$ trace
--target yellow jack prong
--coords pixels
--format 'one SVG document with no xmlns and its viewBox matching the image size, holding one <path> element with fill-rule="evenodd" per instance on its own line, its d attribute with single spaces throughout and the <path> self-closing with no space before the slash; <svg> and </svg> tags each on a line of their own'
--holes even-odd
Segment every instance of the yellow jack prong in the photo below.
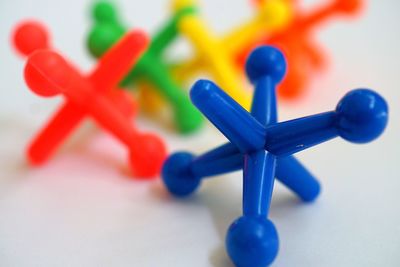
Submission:
<svg viewBox="0 0 400 267">
<path fill-rule="evenodd" d="M 233 61 L 233 59 L 226 51 L 222 43 L 218 39 L 209 29 L 205 23 L 199 18 L 197 14 L 188 14 L 181 19 L 178 26 L 182 34 L 187 37 L 196 48 L 198 53 L 203 56 L 204 61 L 208 63 L 207 68 L 214 77 L 218 85 L 225 89 L 235 100 L 247 109 L 250 107 L 251 101 L 251 97 L 250 93 L 244 90 L 242 76 L 237 70 Z"/>
<path fill-rule="evenodd" d="M 239 26 L 222 38 L 222 42 L 232 55 L 235 55 L 245 47 L 246 47 L 269 34 L 271 35 L 284 29 L 293 18 L 292 7 L 286 0 L 269 0 L 263 2 L 258 8 L 257 14 L 253 18 Z"/>
</svg>

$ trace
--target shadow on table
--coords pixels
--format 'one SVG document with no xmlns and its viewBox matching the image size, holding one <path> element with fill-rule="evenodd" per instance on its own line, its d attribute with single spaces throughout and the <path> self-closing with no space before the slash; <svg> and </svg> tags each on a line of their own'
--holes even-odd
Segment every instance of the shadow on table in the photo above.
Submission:
<svg viewBox="0 0 400 267">
<path fill-rule="evenodd" d="M 242 195 L 241 188 L 233 184 L 230 179 L 238 178 L 236 174 L 235 177 L 217 177 L 211 180 L 205 180 L 197 193 L 187 198 L 174 200 L 162 185 L 160 184 L 153 188 L 155 193 L 159 197 L 165 200 L 171 200 L 182 202 L 186 202 L 191 205 L 205 205 L 210 211 L 215 228 L 221 241 L 219 246 L 211 251 L 209 259 L 211 265 L 217 267 L 232 267 L 234 266 L 229 259 L 225 250 L 225 238 L 227 230 L 233 221 L 242 215 Z M 273 199 L 271 205 L 270 217 L 274 220 L 285 220 L 288 214 L 292 213 L 300 207 L 304 205 L 295 195 L 288 191 L 274 192 Z"/>
</svg>

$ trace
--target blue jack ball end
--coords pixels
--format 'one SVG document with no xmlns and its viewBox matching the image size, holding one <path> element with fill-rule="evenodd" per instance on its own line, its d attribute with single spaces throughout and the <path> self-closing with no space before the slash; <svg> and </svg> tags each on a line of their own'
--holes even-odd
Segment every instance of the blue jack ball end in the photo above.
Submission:
<svg viewBox="0 0 400 267">
<path fill-rule="evenodd" d="M 338 119 L 337 124 L 340 136 L 348 141 L 356 143 L 366 143 L 375 139 L 381 135 L 386 127 L 388 120 L 388 106 L 384 98 L 377 93 L 369 89 L 357 89 L 351 91 L 344 96 L 337 106 L 336 111 L 338 115 Z"/>
<path fill-rule="evenodd" d="M 227 251 L 231 259 L 236 266 L 245 267 L 264 267 L 270 265 L 274 260 L 277 255 L 279 248 L 279 241 L 277 231 L 275 227 L 271 221 L 267 219 L 259 217 L 251 217 L 243 216 L 233 222 L 228 231 L 226 239 L 226 243 Z"/>
<path fill-rule="evenodd" d="M 178 197 L 183 197 L 187 196 L 191 194 L 199 187 L 201 179 L 199 177 L 195 177 L 190 171 L 189 168 L 190 164 L 193 159 L 193 155 L 189 153 L 185 152 L 177 152 L 168 157 L 163 166 L 162 171 L 162 180 L 165 185 L 170 193 Z"/>
<path fill-rule="evenodd" d="M 284 77 L 286 72 L 286 61 L 284 56 L 282 52 L 278 49 L 272 46 L 261 46 L 252 51 L 252 52 L 248 58 L 246 64 L 246 72 L 249 79 L 252 83 L 256 83 L 260 78 L 267 76 L 271 77 L 275 83 L 279 83 Z"/>
</svg>

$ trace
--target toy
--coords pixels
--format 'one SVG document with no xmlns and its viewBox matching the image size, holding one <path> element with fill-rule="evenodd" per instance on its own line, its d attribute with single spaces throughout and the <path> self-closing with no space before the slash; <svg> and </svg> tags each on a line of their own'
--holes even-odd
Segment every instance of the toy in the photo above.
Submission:
<svg viewBox="0 0 400 267">
<path fill-rule="evenodd" d="M 237 53 L 237 61 L 241 67 L 243 66 L 250 52 L 256 47 L 263 44 L 276 46 L 283 51 L 289 63 L 288 68 L 287 77 L 280 86 L 279 95 L 287 99 L 292 99 L 298 97 L 303 93 L 309 82 L 311 76 L 327 66 L 327 59 L 320 45 L 315 42 L 312 34 L 317 27 L 325 23 L 332 18 L 345 15 L 348 16 L 355 16 L 362 10 L 363 4 L 363 0 L 331 0 L 326 4 L 320 6 L 309 12 L 301 10 L 296 0 L 284 0 L 292 5 L 294 18 L 282 31 L 271 34 L 265 32 L 264 37 L 250 45 L 242 47 L 242 51 Z M 263 4 L 270 0 L 259 0 L 255 1 L 258 8 L 262 8 Z"/>
<path fill-rule="evenodd" d="M 15 27 L 12 38 L 14 47 L 22 56 L 26 57 L 35 51 L 39 49 L 48 49 L 52 47 L 50 44 L 50 37 L 48 31 L 44 25 L 37 21 L 28 20 L 20 23 Z M 122 113 L 132 117 L 136 115 L 137 105 L 132 96 L 125 92 L 120 90 L 109 90 L 107 93 L 111 100 L 116 103 L 118 109 L 120 109 Z M 65 117 L 63 119 L 65 125 Z"/>
<path fill-rule="evenodd" d="M 227 231 L 226 244 L 227 252 L 234 263 L 238 266 L 262 267 L 271 263 L 277 255 L 279 244 L 277 232 L 272 222 L 267 219 L 275 177 L 296 193 L 304 201 L 312 201 L 318 196 L 320 187 L 314 177 L 291 155 L 338 136 L 354 143 L 364 143 L 372 141 L 380 135 L 386 127 L 388 116 L 388 108 L 384 98 L 369 89 L 360 89 L 349 91 L 333 111 L 284 122 L 277 123 L 275 88 L 285 74 L 286 66 L 283 54 L 275 48 L 266 46 L 258 48 L 250 55 L 246 67 L 247 74 L 255 89 L 251 113 L 247 111 L 213 83 L 206 80 L 200 80 L 192 88 L 190 94 L 193 104 L 231 141 L 198 157 L 186 152 L 173 153 L 165 162 L 162 171 L 163 181 L 170 192 L 177 196 L 187 196 L 198 188 L 202 179 L 206 177 L 236 170 L 243 169 L 243 216 L 233 222 Z"/>
<path fill-rule="evenodd" d="M 67 98 L 67 105 L 72 105 L 76 111 L 75 118 L 75 126 L 86 115 L 91 116 L 97 123 L 116 137 L 128 147 L 130 154 L 130 162 L 134 176 L 145 177 L 152 177 L 159 172 L 166 153 L 162 140 L 153 134 L 146 134 L 140 133 L 131 125 L 130 120 L 117 109 L 115 104 L 102 92 L 116 85 L 120 78 L 129 70 L 146 47 L 148 42 L 146 35 L 140 31 L 131 31 L 101 58 L 97 67 L 89 76 L 85 77 L 59 54 L 48 49 L 38 50 L 30 55 L 25 68 L 24 75 L 28 87 L 37 94 L 46 97 L 62 94 Z M 41 151 L 34 150 L 41 157 Z M 45 144 L 47 140 L 41 140 L 41 144 Z"/>
<path fill-rule="evenodd" d="M 80 121 L 85 117 L 85 113 L 73 103 L 66 101 L 63 105 L 32 142 L 27 151 L 27 156 L 30 163 L 36 165 L 44 163 L 56 149 L 68 136 Z M 50 47 L 49 40 L 49 35 L 45 27 L 40 23 L 36 21 L 22 21 L 15 29 L 13 36 L 13 43 L 16 50 L 26 57 L 38 49 L 47 49 Z M 115 103 L 117 109 L 118 109 L 129 118 L 133 116 L 136 112 L 136 103 L 132 98 L 123 91 L 119 90 L 110 90 L 115 82 L 104 74 L 110 71 L 108 65 L 113 65 L 114 63 L 113 55 L 110 59 L 103 59 L 103 67 L 93 72 L 91 79 L 98 84 L 104 84 L 104 86 L 97 87 L 101 93 L 105 94 L 109 99 Z M 138 46 L 136 50 L 131 50 L 133 59 L 138 56 L 143 48 Z M 123 71 L 114 68 L 113 66 L 112 70 Z M 115 73 L 117 78 L 120 74 Z"/>
<path fill-rule="evenodd" d="M 176 24 L 184 14 L 193 12 L 189 7 L 176 14 L 153 38 L 147 50 L 138 61 L 136 65 L 125 78 L 122 84 L 124 86 L 131 86 L 135 83 L 149 83 L 153 84 L 155 89 L 170 103 L 173 110 L 176 125 L 179 131 L 183 133 L 188 133 L 198 129 L 203 120 L 202 116 L 189 100 L 188 96 L 175 80 L 172 77 L 162 57 L 162 54 L 168 45 L 176 38 L 177 34 Z M 88 37 L 88 46 L 92 55 L 99 57 L 104 53 L 126 32 L 126 28 L 119 22 L 118 15 L 115 8 L 111 3 L 102 1 L 95 4 L 93 9 L 95 24 Z"/>
<path fill-rule="evenodd" d="M 250 95 L 244 91 L 240 85 L 242 84 L 239 73 L 237 72 L 229 58 L 226 54 L 221 43 L 217 39 L 197 13 L 191 13 L 193 14 L 188 14 L 181 19 L 178 25 L 180 31 L 192 44 L 196 49 L 198 54 L 202 55 L 205 59 L 204 63 L 210 66 L 210 70 L 213 75 L 219 84 L 224 88 L 238 101 L 243 105 L 247 107 L 250 102 Z M 174 3 L 174 11 L 178 12 L 183 8 L 191 7 L 195 9 L 194 1 L 179 1 L 179 0 Z"/>
<path fill-rule="evenodd" d="M 193 77 L 200 72 L 205 70 L 213 75 L 218 80 L 226 81 L 233 80 L 228 78 L 234 67 L 236 72 L 242 73 L 243 66 L 234 66 L 232 60 L 246 47 L 250 46 L 262 38 L 267 33 L 271 35 L 286 28 L 286 25 L 292 20 L 291 5 L 285 1 L 281 0 L 268 0 L 260 4 L 256 14 L 250 19 L 241 23 L 227 34 L 220 37 L 215 36 L 203 21 L 198 18 L 194 24 L 199 30 L 198 34 L 193 27 L 191 36 L 188 32 L 188 38 L 191 38 L 195 46 L 197 46 L 199 51 L 204 50 L 204 54 L 198 53 L 189 60 L 175 64 L 175 72 L 177 77 L 181 77 L 188 79 Z M 196 7 L 196 1 L 192 0 L 174 0 L 174 6 L 175 10 L 188 6 Z M 228 75 L 222 66 L 229 62 Z M 189 22 L 187 28 L 185 31 L 190 31 L 191 26 Z M 248 100 L 247 106 L 250 107 L 250 97 L 246 96 Z M 194 38 L 200 33 L 203 37 Z M 240 89 L 240 94 L 243 94 L 242 89 Z M 239 100 L 233 95 L 234 99 Z M 230 94 L 229 88 L 227 88 Z"/>
</svg>

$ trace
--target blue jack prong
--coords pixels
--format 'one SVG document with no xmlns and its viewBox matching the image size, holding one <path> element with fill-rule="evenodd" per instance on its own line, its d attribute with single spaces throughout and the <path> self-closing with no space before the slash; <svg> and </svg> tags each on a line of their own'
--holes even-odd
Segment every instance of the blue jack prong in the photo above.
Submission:
<svg viewBox="0 0 400 267">
<path fill-rule="evenodd" d="M 319 114 L 298 119 L 279 123 L 273 125 L 267 126 L 265 140 L 265 149 L 270 152 L 278 156 L 287 156 L 303 150 L 338 136 L 338 132 L 335 123 L 336 119 L 335 112 L 327 112 L 325 113 Z"/>
<path fill-rule="evenodd" d="M 364 143 L 369 142 L 377 138 L 384 130 L 387 124 L 388 114 L 388 107 L 386 101 L 377 93 L 369 89 L 356 89 L 346 94 L 340 101 L 335 111 L 323 113 L 277 124 L 268 126 L 266 132 L 266 139 L 265 146 L 266 150 L 278 156 L 290 155 L 338 136 L 350 142 L 357 143 Z"/>
<path fill-rule="evenodd" d="M 276 157 L 264 150 L 261 150 L 245 155 L 244 160 L 243 185 L 243 214 L 246 216 L 261 216 L 265 218 L 268 213 L 271 200 L 274 181 L 276 161 Z"/>
<path fill-rule="evenodd" d="M 243 168 L 243 154 L 240 153 L 236 147 L 229 143 L 225 145 L 217 148 L 217 152 L 220 151 L 226 153 L 217 158 L 212 155 L 205 154 L 197 157 L 194 159 L 190 166 L 190 170 L 192 174 L 200 179 L 208 177 L 222 174 L 239 170 Z"/>
<path fill-rule="evenodd" d="M 267 217 L 269 211 L 274 183 L 276 160 L 276 156 L 262 149 L 252 153 L 246 154 L 243 172 L 243 215 L 232 223 L 227 232 L 227 236 L 225 242 L 228 254 L 236 266 L 267 266 L 274 260 L 278 252 L 279 246 L 279 240 L 277 231 L 273 223 Z"/>
<path fill-rule="evenodd" d="M 285 75 L 286 71 L 286 61 L 281 52 L 273 47 L 261 47 L 256 49 L 250 54 L 245 67 L 248 78 L 255 88 L 253 96 L 251 111 L 252 116 L 260 123 L 265 126 L 276 123 L 277 121 L 277 112 L 276 89 L 277 84 L 281 82 Z"/>
<path fill-rule="evenodd" d="M 276 94 L 276 85 L 270 77 L 263 77 L 258 80 L 254 91 L 253 100 L 251 108 L 251 114 L 260 124 L 264 125 L 268 125 L 273 124 L 277 122 L 277 117 Z"/>
<path fill-rule="evenodd" d="M 212 176 L 219 175 L 236 171 L 243 169 L 244 159 L 242 154 L 236 149 L 236 153 L 229 150 L 234 147 L 229 143 L 218 148 L 226 148 L 226 152 L 233 152 L 224 154 L 220 158 L 212 157 L 208 158 L 206 154 L 196 157 L 190 154 L 191 160 L 187 161 L 187 165 L 181 165 L 181 169 L 178 176 L 175 172 L 174 177 L 176 178 L 180 175 L 185 174 L 186 180 L 181 181 L 175 186 L 179 188 L 185 183 L 192 181 L 198 181 L 197 186 L 202 180 Z M 314 201 L 319 194 L 320 190 L 320 184 L 310 172 L 293 156 L 277 158 L 276 174 L 276 178 L 301 199 L 306 202 Z M 174 178 L 168 179 L 171 175 L 170 167 L 177 164 L 173 160 L 182 154 L 189 155 L 185 152 L 177 152 L 170 156 L 164 165 L 163 171 L 164 183 L 168 180 L 174 181 Z M 192 186 L 191 191 L 187 191 L 178 193 L 179 189 L 173 190 L 175 183 L 171 183 L 168 188 L 171 192 L 178 196 L 185 196 L 191 193 L 198 188 Z"/>
<path fill-rule="evenodd" d="M 195 83 L 190 92 L 190 96 L 193 103 L 203 114 L 212 123 L 243 153 L 250 151 L 253 151 L 263 145 L 265 141 L 265 128 L 240 105 L 229 96 L 215 84 L 213 82 L 206 80 L 200 80 Z M 252 129 L 252 131 L 244 131 L 244 129 Z"/>
<path fill-rule="evenodd" d="M 203 154 L 198 156 L 197 158 L 199 161 L 203 161 L 208 162 L 218 160 L 225 157 L 229 157 L 234 154 L 240 154 L 240 152 L 236 146 L 231 143 L 227 142 L 229 143 L 224 144 L 209 151 Z"/>
<path fill-rule="evenodd" d="M 307 202 L 311 202 L 315 200 L 318 196 L 321 190 L 320 184 L 316 178 L 293 156 L 289 156 L 285 157 L 278 157 L 275 175 L 278 180 L 299 197 L 302 201 Z"/>
</svg>

